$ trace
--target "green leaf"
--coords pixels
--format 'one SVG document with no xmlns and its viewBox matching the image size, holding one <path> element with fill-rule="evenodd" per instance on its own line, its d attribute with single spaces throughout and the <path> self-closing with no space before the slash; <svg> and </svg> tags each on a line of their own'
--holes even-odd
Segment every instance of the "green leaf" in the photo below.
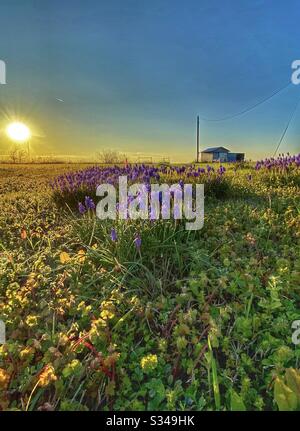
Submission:
<svg viewBox="0 0 300 431">
<path fill-rule="evenodd" d="M 279 411 L 293 411 L 297 409 L 298 402 L 297 397 L 297 395 L 286 385 L 285 384 L 282 379 L 278 378 L 276 378 L 274 389 L 274 397 L 279 409 Z"/>
<path fill-rule="evenodd" d="M 210 337 L 208 337 L 208 342 L 210 357 L 210 362 L 212 373 L 213 389 L 215 402 L 216 410 L 220 410 L 221 408 L 221 403 L 219 385 L 217 369 L 217 364 L 215 359 L 213 355 L 213 352 L 211 344 Z"/>
<path fill-rule="evenodd" d="M 158 410 L 162 401 L 165 399 L 166 391 L 165 393 L 165 388 L 161 380 L 153 378 L 147 385 L 147 387 L 149 390 L 148 394 L 149 394 L 150 399 L 148 403 L 148 410 Z"/>
<path fill-rule="evenodd" d="M 244 403 L 241 397 L 233 390 L 231 390 L 231 411 L 246 411 L 246 408 Z"/>
<path fill-rule="evenodd" d="M 287 385 L 297 396 L 298 398 L 299 403 L 300 401 L 300 374 L 299 370 L 296 370 L 292 368 L 290 368 L 286 370 L 286 372 L 285 377 Z"/>
</svg>

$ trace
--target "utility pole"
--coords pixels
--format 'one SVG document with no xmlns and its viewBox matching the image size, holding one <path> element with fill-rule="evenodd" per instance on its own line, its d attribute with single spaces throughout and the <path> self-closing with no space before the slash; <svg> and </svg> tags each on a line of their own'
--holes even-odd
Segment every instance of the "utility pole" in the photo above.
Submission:
<svg viewBox="0 0 300 431">
<path fill-rule="evenodd" d="M 199 130 L 200 126 L 199 122 L 200 124 L 199 116 L 197 116 L 197 151 L 196 162 L 199 163 L 199 150 L 200 152 L 199 145 L 200 141 L 199 140 Z"/>
</svg>

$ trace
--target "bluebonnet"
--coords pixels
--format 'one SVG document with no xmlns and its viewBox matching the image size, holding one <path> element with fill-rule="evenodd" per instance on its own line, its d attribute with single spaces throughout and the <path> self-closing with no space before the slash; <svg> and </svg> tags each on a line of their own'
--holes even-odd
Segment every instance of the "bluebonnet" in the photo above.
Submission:
<svg viewBox="0 0 300 431">
<path fill-rule="evenodd" d="M 86 212 L 86 208 L 80 201 L 78 204 L 78 209 L 80 214 L 84 214 Z"/>
<path fill-rule="evenodd" d="M 141 238 L 139 234 L 137 234 L 134 240 L 134 243 L 137 250 L 140 250 L 141 246 L 142 243 Z"/>
<path fill-rule="evenodd" d="M 85 199 L 85 205 L 87 209 L 89 209 L 94 210 L 96 207 L 94 202 L 93 199 L 88 196 L 86 196 Z"/>
<path fill-rule="evenodd" d="M 221 165 L 218 170 L 217 172 L 221 175 L 222 175 L 226 172 L 226 168 L 225 167 Z"/>
<path fill-rule="evenodd" d="M 111 232 L 111 237 L 112 241 L 116 242 L 118 238 L 117 239 L 117 234 L 115 229 L 112 229 Z"/>
<path fill-rule="evenodd" d="M 263 169 L 272 170 L 287 170 L 288 168 L 293 166 L 300 167 L 300 154 L 292 156 L 288 153 L 286 154 L 288 155 L 281 154 L 276 158 L 273 157 L 258 161 L 255 166 L 256 171 L 257 170 Z"/>
<path fill-rule="evenodd" d="M 61 175 L 54 180 L 51 185 L 55 191 L 61 194 L 84 190 L 93 193 L 99 184 L 108 183 L 117 186 L 120 176 L 127 176 L 128 182 L 145 182 L 148 191 L 150 191 L 151 182 L 158 182 L 163 174 L 171 178 L 174 176 L 198 177 L 200 175 L 207 175 L 214 171 L 214 168 L 208 165 L 206 169 L 193 166 L 164 166 L 158 167 L 143 165 L 127 165 L 121 166 L 114 166 L 104 167 L 94 166 L 90 168 Z M 89 197 L 86 203 L 87 209 L 92 209 L 94 206 Z M 181 178 L 178 183 L 183 187 L 184 183 Z M 299 156 L 296 162 L 300 164 Z M 225 168 L 221 167 L 221 174 Z"/>
</svg>

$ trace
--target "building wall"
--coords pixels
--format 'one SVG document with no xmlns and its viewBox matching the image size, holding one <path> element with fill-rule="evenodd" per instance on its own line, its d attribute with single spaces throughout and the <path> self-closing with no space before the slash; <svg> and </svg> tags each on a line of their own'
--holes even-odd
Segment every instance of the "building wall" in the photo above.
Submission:
<svg viewBox="0 0 300 431">
<path fill-rule="evenodd" d="M 200 161 L 203 162 L 212 162 L 213 160 L 213 153 L 202 153 L 204 152 L 200 153 Z"/>
<path fill-rule="evenodd" d="M 229 153 L 228 156 L 228 161 L 231 162 L 235 162 L 236 160 L 236 153 Z"/>
<path fill-rule="evenodd" d="M 213 160 L 217 160 L 221 162 L 226 162 L 228 159 L 228 154 L 226 153 L 213 153 L 214 157 L 213 156 Z"/>
<path fill-rule="evenodd" d="M 242 161 L 244 160 L 244 153 L 228 153 L 228 160 L 229 162 Z"/>
<path fill-rule="evenodd" d="M 245 154 L 243 153 L 236 153 L 236 160 L 239 161 L 244 161 L 245 157 Z"/>
<path fill-rule="evenodd" d="M 212 161 L 228 162 L 243 161 L 244 159 L 244 153 L 228 153 L 222 152 L 206 153 L 202 152 L 201 154 L 200 152 L 200 161 L 203 162 L 214 162 Z"/>
</svg>

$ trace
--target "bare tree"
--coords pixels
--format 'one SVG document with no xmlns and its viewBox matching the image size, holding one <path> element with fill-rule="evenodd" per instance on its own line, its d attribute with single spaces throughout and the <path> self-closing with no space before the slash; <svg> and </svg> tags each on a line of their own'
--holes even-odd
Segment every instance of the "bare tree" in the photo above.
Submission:
<svg viewBox="0 0 300 431">
<path fill-rule="evenodd" d="M 23 150 L 17 147 L 14 147 L 11 151 L 9 155 L 9 158 L 12 163 L 21 163 L 25 161 L 26 161 L 27 156 L 26 151 Z"/>
<path fill-rule="evenodd" d="M 96 156 L 98 160 L 102 163 L 109 164 L 113 164 L 125 162 L 127 161 L 127 157 L 126 155 L 114 150 L 101 150 L 103 151 L 97 153 Z"/>
</svg>

